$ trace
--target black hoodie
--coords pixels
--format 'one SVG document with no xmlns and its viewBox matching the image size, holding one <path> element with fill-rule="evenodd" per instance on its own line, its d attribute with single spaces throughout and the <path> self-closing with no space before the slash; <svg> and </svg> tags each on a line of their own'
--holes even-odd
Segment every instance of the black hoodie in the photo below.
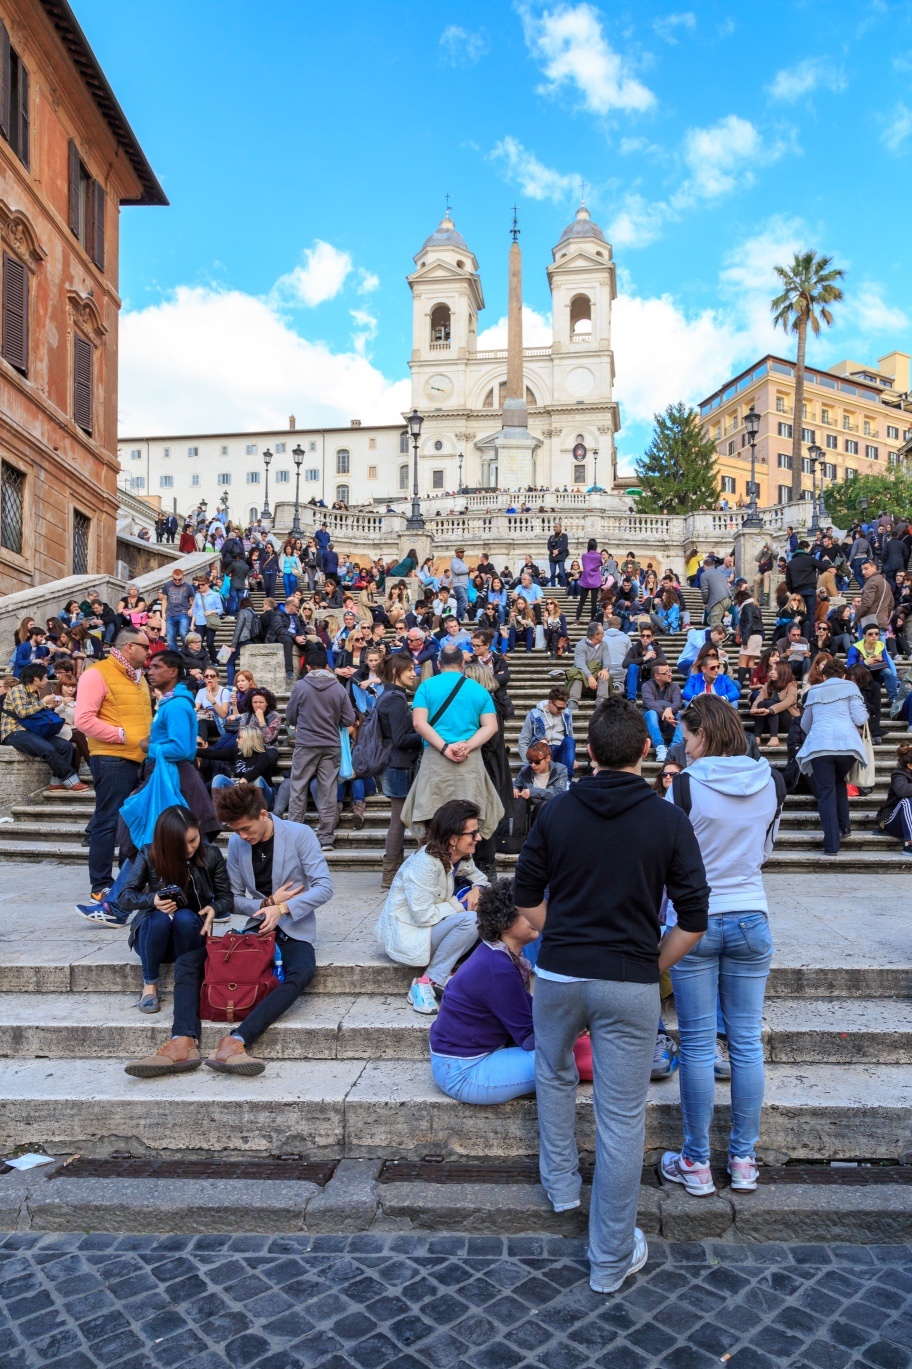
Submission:
<svg viewBox="0 0 912 1369">
<path fill-rule="evenodd" d="M 705 932 L 710 892 L 700 851 L 690 820 L 682 810 L 662 800 L 641 777 L 628 772 L 606 770 L 582 779 L 544 806 L 521 850 L 516 869 L 514 897 L 518 907 L 533 907 L 542 902 L 548 889 L 548 909 L 538 963 L 542 969 L 579 978 L 658 983 L 659 912 L 665 887 L 677 911 L 679 925 L 686 932 Z"/>
</svg>

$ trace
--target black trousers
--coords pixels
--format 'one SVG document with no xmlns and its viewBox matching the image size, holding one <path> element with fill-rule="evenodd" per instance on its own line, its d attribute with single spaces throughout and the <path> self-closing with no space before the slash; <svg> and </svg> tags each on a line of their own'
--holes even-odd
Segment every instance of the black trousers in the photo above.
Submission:
<svg viewBox="0 0 912 1369">
<path fill-rule="evenodd" d="M 311 982 L 315 969 L 315 951 L 311 943 L 290 938 L 279 928 L 275 939 L 281 951 L 285 980 L 263 999 L 246 1019 L 238 1025 L 225 1024 L 226 1034 L 238 1035 L 247 1047 L 290 1008 Z M 200 1038 L 199 998 L 205 970 L 206 951 L 204 947 L 179 956 L 174 967 L 174 1004 L 173 1035 Z"/>
<path fill-rule="evenodd" d="M 855 764 L 855 757 L 838 754 L 830 754 L 812 758 L 811 762 L 813 783 L 824 837 L 824 852 L 835 853 L 840 850 L 840 836 L 848 833 L 851 825 L 849 804 L 846 786 L 846 777 Z"/>
<path fill-rule="evenodd" d="M 583 612 L 587 596 L 591 594 L 591 611 L 590 620 L 595 619 L 598 613 L 598 604 L 600 591 L 598 587 L 589 589 L 583 588 L 580 592 L 580 596 L 577 604 L 576 621 L 579 621 Z"/>
</svg>

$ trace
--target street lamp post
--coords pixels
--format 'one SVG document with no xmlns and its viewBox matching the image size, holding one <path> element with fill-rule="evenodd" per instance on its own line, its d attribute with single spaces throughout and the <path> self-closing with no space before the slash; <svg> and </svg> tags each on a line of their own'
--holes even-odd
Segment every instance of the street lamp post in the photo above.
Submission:
<svg viewBox="0 0 912 1369">
<path fill-rule="evenodd" d="M 820 530 L 817 507 L 817 497 L 816 474 L 818 458 L 816 454 L 820 449 L 813 445 L 809 449 L 809 455 L 808 459 L 811 467 L 812 481 L 812 520 L 809 529 L 809 533 L 817 534 Z"/>
<path fill-rule="evenodd" d="M 597 474 L 597 465 L 599 453 L 598 449 L 596 447 L 593 451 L 594 473 L 594 491 L 599 493 L 599 488 Z"/>
<path fill-rule="evenodd" d="M 744 419 L 750 446 L 750 476 L 749 501 L 747 514 L 742 524 L 744 528 L 759 528 L 763 526 L 757 504 L 758 486 L 755 479 L 756 469 L 756 440 L 760 425 L 761 417 L 754 409 L 752 404 Z"/>
<path fill-rule="evenodd" d="M 463 481 L 462 474 L 464 455 L 461 451 L 458 455 L 458 493 L 462 495 L 463 489 Z"/>
<path fill-rule="evenodd" d="M 411 531 L 423 531 L 425 527 L 425 521 L 421 513 L 419 494 L 418 471 L 418 449 L 423 420 L 417 410 L 413 410 L 408 419 L 408 425 L 413 444 L 413 487 L 412 510 L 406 521 L 406 530 Z"/>
<path fill-rule="evenodd" d="M 814 500 L 813 521 L 810 531 L 814 533 L 820 530 L 820 521 L 823 511 L 824 451 L 816 444 L 811 444 L 809 448 L 809 455 L 812 462 L 812 475 L 814 483 Z M 820 491 L 818 503 L 816 488 L 816 467 L 818 463 L 820 467 Z"/>
<path fill-rule="evenodd" d="M 861 523 L 863 524 L 865 520 L 865 516 L 869 505 L 869 502 L 866 496 L 862 496 L 859 501 L 859 506 L 861 513 Z"/>
<path fill-rule="evenodd" d="M 299 501 L 300 469 L 305 457 L 304 449 L 298 443 L 291 453 L 296 466 L 296 478 L 293 522 L 291 532 L 295 536 L 300 536 L 301 532 L 299 517 Z"/>
<path fill-rule="evenodd" d="M 274 455 L 268 447 L 263 451 L 263 459 L 265 467 L 266 476 L 265 481 L 265 492 L 264 501 L 261 513 L 262 520 L 267 524 L 271 522 L 271 518 L 268 495 L 269 491 L 268 483 L 269 479 L 269 468 Z"/>
</svg>

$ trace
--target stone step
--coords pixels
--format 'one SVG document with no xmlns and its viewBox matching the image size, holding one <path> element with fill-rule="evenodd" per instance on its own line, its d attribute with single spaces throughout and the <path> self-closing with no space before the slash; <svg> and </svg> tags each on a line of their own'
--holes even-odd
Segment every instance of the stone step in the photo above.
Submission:
<svg viewBox="0 0 912 1369">
<path fill-rule="evenodd" d="M 0 1056 L 20 1059 L 135 1058 L 155 1051 L 170 1036 L 170 994 L 165 994 L 160 1015 L 140 1015 L 135 994 L 89 993 L 70 995 L 32 993 L 0 994 Z M 912 1003 L 897 999 L 771 997 L 764 1008 L 763 1039 L 765 1058 L 771 1062 L 802 1064 L 912 1064 Z M 258 1042 L 257 1053 L 270 1060 L 427 1058 L 430 1019 L 415 1013 L 408 1004 L 404 986 L 389 994 L 306 994 Z M 203 1023 L 203 1049 L 207 1053 L 226 1031 L 224 1024 Z M 678 1039 L 676 1016 L 673 1005 L 662 1014 L 667 1031 Z"/>
<path fill-rule="evenodd" d="M 175 1078 L 139 1081 L 125 1075 L 120 1061 L 81 1058 L 9 1062 L 0 1079 L 0 1147 L 41 1141 L 51 1154 L 107 1155 L 112 1151 L 231 1155 L 299 1153 L 303 1156 L 421 1157 L 426 1153 L 507 1157 L 538 1153 L 537 1107 L 531 1098 L 479 1109 L 461 1105 L 437 1091 L 426 1062 L 414 1059 L 275 1061 L 260 1077 L 234 1079 L 203 1069 Z M 906 1065 L 773 1065 L 768 1066 L 760 1143 L 761 1155 L 802 1159 L 897 1159 L 912 1153 L 912 1075 Z M 680 1145 L 680 1111 L 677 1078 L 649 1086 L 645 1147 L 649 1150 Z M 577 1136 L 582 1151 L 594 1149 L 592 1086 L 581 1085 L 577 1097 Z M 729 1088 L 719 1084 L 711 1142 L 721 1150 L 729 1124 Z"/>
</svg>

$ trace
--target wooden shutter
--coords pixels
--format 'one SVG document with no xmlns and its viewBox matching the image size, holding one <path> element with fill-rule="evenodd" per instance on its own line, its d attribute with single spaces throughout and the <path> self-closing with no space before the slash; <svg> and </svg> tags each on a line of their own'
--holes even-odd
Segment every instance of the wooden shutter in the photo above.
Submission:
<svg viewBox="0 0 912 1369">
<path fill-rule="evenodd" d="M 25 374 L 28 370 L 28 271 L 23 262 L 4 252 L 2 262 L 2 341 L 0 349 L 5 360 Z"/>
<path fill-rule="evenodd" d="M 10 142 L 12 126 L 12 53 L 8 34 L 5 24 L 0 20 L 0 132 L 6 140 Z"/>
<path fill-rule="evenodd" d="M 77 425 L 90 434 L 92 430 L 93 392 L 93 346 L 84 338 L 76 333 L 74 340 L 74 417 Z"/>
<path fill-rule="evenodd" d="M 93 180 L 90 184 L 91 197 L 93 206 L 91 229 L 91 234 L 88 238 L 87 247 L 93 261 L 99 269 L 104 270 L 105 260 L 105 217 L 106 197 L 104 187 L 98 182 Z"/>
<path fill-rule="evenodd" d="M 74 235 L 78 238 L 80 225 L 80 191 L 81 175 L 80 158 L 75 142 L 70 138 L 68 146 L 68 218 L 69 226 Z"/>
<path fill-rule="evenodd" d="M 30 169 L 30 131 L 29 108 L 29 95 L 30 81 L 28 72 L 20 59 L 18 66 L 19 90 L 19 108 L 18 112 L 19 128 L 19 157 L 26 169 Z"/>
</svg>

